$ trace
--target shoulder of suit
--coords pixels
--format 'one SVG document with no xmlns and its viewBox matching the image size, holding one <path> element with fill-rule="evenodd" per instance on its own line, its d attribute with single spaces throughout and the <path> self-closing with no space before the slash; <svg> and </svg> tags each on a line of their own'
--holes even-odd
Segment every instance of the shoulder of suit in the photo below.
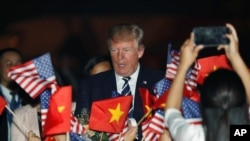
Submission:
<svg viewBox="0 0 250 141">
<path fill-rule="evenodd" d="M 31 111 L 36 110 L 36 108 L 31 106 L 32 105 L 28 104 L 19 108 L 14 111 L 16 114 L 24 114 Z"/>
</svg>

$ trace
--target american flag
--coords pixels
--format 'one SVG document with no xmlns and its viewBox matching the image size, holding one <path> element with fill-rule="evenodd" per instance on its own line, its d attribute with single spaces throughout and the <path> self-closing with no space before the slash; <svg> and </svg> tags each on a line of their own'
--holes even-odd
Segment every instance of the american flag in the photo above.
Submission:
<svg viewBox="0 0 250 141">
<path fill-rule="evenodd" d="M 163 132 L 165 128 L 164 119 L 164 111 L 161 109 L 159 109 L 155 111 L 155 113 L 152 118 L 148 119 L 142 123 L 142 128 L 144 141 L 159 141 L 160 137 Z"/>
<path fill-rule="evenodd" d="M 71 122 L 70 120 L 71 126 L 71 132 L 75 133 L 79 135 L 81 135 L 85 134 L 85 129 L 84 128 L 79 121 L 74 115 L 72 112 L 71 117 Z"/>
<path fill-rule="evenodd" d="M 182 112 L 185 119 L 188 123 L 195 124 L 201 124 L 202 121 L 201 116 L 199 105 L 199 102 L 191 100 L 192 99 L 186 98 L 184 97 L 182 101 Z"/>
<path fill-rule="evenodd" d="M 88 141 L 88 140 L 84 138 L 81 136 L 80 136 L 77 134 L 73 132 L 70 132 L 70 141 Z"/>
<path fill-rule="evenodd" d="M 170 79 L 170 80 L 174 79 L 174 78 L 176 74 L 177 69 L 180 61 L 180 55 L 179 51 L 175 50 L 172 49 L 172 46 L 169 42 L 168 47 L 167 58 L 166 73 L 166 78 Z"/>
<path fill-rule="evenodd" d="M 187 73 L 185 82 L 186 88 L 187 90 L 192 91 L 197 89 L 197 83 L 198 73 L 201 68 L 200 64 L 197 62 L 195 62 L 195 65 L 189 69 Z"/>
<path fill-rule="evenodd" d="M 155 84 L 154 87 L 154 92 L 156 95 L 157 100 L 160 96 L 162 96 L 162 93 L 163 95 L 165 91 L 170 87 L 171 83 L 171 81 L 169 79 L 165 78 L 162 79 Z"/>
<path fill-rule="evenodd" d="M 128 119 L 124 124 L 124 128 L 123 128 L 121 133 L 119 134 L 111 133 L 107 133 L 107 135 L 109 139 L 109 141 L 119 141 L 124 140 L 124 136 L 125 134 L 128 130 Z"/>
<path fill-rule="evenodd" d="M 34 59 L 23 64 L 18 65 L 11 68 L 10 69 L 8 73 L 8 76 L 15 81 L 33 98 L 35 98 L 41 94 L 44 90 L 52 85 L 55 81 L 55 77 L 50 59 L 50 55 L 51 54 L 47 53 L 43 55 Z"/>
<path fill-rule="evenodd" d="M 41 105 L 42 123 L 42 127 L 45 123 L 46 115 L 48 110 L 49 100 L 52 91 L 55 91 L 56 87 L 56 81 L 54 72 L 51 60 L 50 54 L 46 52 L 46 54 L 40 56 L 32 60 L 14 67 L 10 68 L 8 75 L 9 77 L 17 82 L 32 98 L 35 98 L 40 95 Z M 52 89 L 47 89 L 49 88 L 54 88 Z"/>
<path fill-rule="evenodd" d="M 153 117 L 151 117 L 145 120 L 142 125 L 143 139 L 144 137 L 146 141 L 153 140 L 158 140 L 162 133 L 163 133 L 164 125 L 164 119 L 162 107 L 161 105 L 160 107 L 156 109 L 154 114 Z M 169 78 L 165 77 L 164 78 L 157 82 L 154 86 L 154 91 L 156 98 L 156 99 L 160 99 L 163 95 L 169 88 L 171 84 L 171 80 Z M 170 43 L 168 46 L 168 50 L 167 63 L 171 62 L 171 57 L 169 57 L 169 53 L 172 51 L 171 48 L 172 47 Z M 166 74 L 168 74 L 168 68 L 166 70 Z M 173 70 L 169 72 L 169 73 L 171 72 L 172 74 Z M 177 64 L 176 67 L 177 69 Z"/>
</svg>

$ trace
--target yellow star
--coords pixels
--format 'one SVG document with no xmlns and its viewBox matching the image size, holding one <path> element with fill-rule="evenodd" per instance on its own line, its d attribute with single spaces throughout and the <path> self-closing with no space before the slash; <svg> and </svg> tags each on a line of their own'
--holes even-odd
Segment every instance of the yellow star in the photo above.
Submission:
<svg viewBox="0 0 250 141">
<path fill-rule="evenodd" d="M 108 109 L 111 114 L 112 114 L 112 116 L 109 122 L 113 122 L 114 121 L 118 122 L 120 118 L 124 113 L 125 112 L 121 111 L 120 107 L 120 103 L 118 103 L 118 106 L 117 104 L 116 109 Z"/>
<path fill-rule="evenodd" d="M 65 106 L 58 106 L 57 111 L 58 109 L 59 114 L 60 113 L 65 109 Z"/>
</svg>

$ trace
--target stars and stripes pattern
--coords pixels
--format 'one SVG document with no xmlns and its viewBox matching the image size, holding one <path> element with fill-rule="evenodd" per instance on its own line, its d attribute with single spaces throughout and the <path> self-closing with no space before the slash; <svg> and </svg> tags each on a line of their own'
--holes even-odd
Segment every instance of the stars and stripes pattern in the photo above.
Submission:
<svg viewBox="0 0 250 141">
<path fill-rule="evenodd" d="M 146 141 L 155 141 L 159 140 L 160 137 L 163 132 L 164 128 L 164 113 L 162 107 L 157 107 L 153 116 L 145 120 L 142 124 L 142 129 L 143 137 L 145 140 Z M 159 81 L 154 85 L 154 91 L 156 98 L 156 99 L 160 99 L 163 94 L 168 90 L 171 84 L 171 80 L 167 78 L 167 75 L 165 77 Z M 168 72 L 167 73 L 168 67 L 166 70 L 166 74 L 172 74 L 175 70 L 174 69 Z M 168 46 L 168 55 L 171 51 L 171 44 L 169 44 Z M 169 54 L 167 60 L 167 64 L 170 62 L 171 58 L 169 58 Z M 177 63 L 176 66 L 175 68 L 177 68 Z M 175 77 L 175 74 L 174 75 Z"/>
<path fill-rule="evenodd" d="M 190 99 L 191 95 L 195 93 L 197 94 L 197 84 L 198 74 L 201 68 L 201 65 L 196 61 L 194 65 L 195 66 L 190 67 L 188 71 L 186 76 L 185 83 L 184 87 L 186 94 L 183 95 L 188 96 L 183 98 L 182 105 L 182 110 L 184 118 L 190 123 L 197 123 L 197 124 L 201 123 L 201 117 L 200 112 L 199 105 L 198 101 L 192 101 L 194 100 Z M 169 45 L 168 48 L 167 71 L 166 69 L 166 78 L 171 79 L 171 80 L 174 79 L 180 60 L 180 54 L 177 50 L 173 50 L 171 45 Z"/>
<path fill-rule="evenodd" d="M 177 69 L 180 61 L 180 54 L 177 50 L 173 50 L 172 47 L 172 46 L 169 42 L 168 47 L 167 58 L 166 73 L 166 78 L 171 80 L 174 79 L 174 78 L 176 74 Z"/>
<path fill-rule="evenodd" d="M 156 97 L 157 99 L 161 97 L 164 92 L 170 87 L 171 83 L 171 81 L 166 78 L 164 78 L 162 79 L 155 84 L 154 87 L 154 92 L 156 95 Z"/>
<path fill-rule="evenodd" d="M 182 112 L 185 119 L 188 123 L 195 124 L 201 124 L 202 121 L 201 116 L 199 105 L 199 103 L 188 98 L 186 98 L 184 97 L 182 101 Z"/>
<path fill-rule="evenodd" d="M 54 73 L 51 61 L 50 55 L 51 54 L 47 53 L 43 55 L 25 63 L 11 68 L 10 69 L 8 73 L 8 76 L 21 86 L 32 98 L 36 98 L 38 96 L 46 89 L 56 82 Z"/>
<path fill-rule="evenodd" d="M 185 83 L 186 89 L 190 91 L 198 89 L 197 88 L 197 83 L 198 73 L 201 68 L 199 63 L 197 62 L 196 61 L 194 67 L 191 67 L 188 71 L 186 77 Z"/>
<path fill-rule="evenodd" d="M 107 133 L 107 135 L 109 139 L 109 141 L 119 141 L 124 140 L 124 136 L 125 134 L 128 130 L 128 120 L 126 120 L 126 122 L 124 124 L 124 128 L 123 128 L 121 133 L 119 134 L 111 133 Z"/>
<path fill-rule="evenodd" d="M 147 120 L 142 123 L 142 129 L 144 141 L 158 141 L 165 128 L 164 119 L 164 111 L 160 109 L 159 109 L 155 111 L 155 113 L 152 118 Z"/>
<path fill-rule="evenodd" d="M 47 116 L 48 109 L 50 100 L 51 93 L 52 94 L 50 89 L 48 89 L 43 92 L 42 93 L 40 96 L 41 108 L 41 121 L 42 129 L 43 127 L 45 124 L 45 123 Z"/>
<path fill-rule="evenodd" d="M 85 132 L 85 130 L 79 121 L 73 114 L 72 112 L 71 117 L 71 122 L 70 120 L 71 126 L 71 130 L 74 134 L 75 133 L 79 135 L 83 135 Z"/>
<path fill-rule="evenodd" d="M 80 136 L 77 134 L 73 132 L 68 133 L 70 134 L 70 141 L 87 141 L 89 140 L 85 139 L 81 136 Z"/>
</svg>

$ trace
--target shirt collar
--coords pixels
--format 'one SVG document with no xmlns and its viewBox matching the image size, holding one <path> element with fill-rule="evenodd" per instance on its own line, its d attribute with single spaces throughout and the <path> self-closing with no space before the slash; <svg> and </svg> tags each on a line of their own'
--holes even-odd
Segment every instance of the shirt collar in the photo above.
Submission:
<svg viewBox="0 0 250 141">
<path fill-rule="evenodd" d="M 130 81 L 135 82 L 136 82 L 135 79 L 136 81 L 139 73 L 140 65 L 139 63 L 136 70 L 132 75 L 129 76 L 131 77 Z M 121 76 L 116 73 L 115 72 L 116 81 L 119 82 L 117 81 L 122 80 L 123 76 Z"/>
<path fill-rule="evenodd" d="M 12 95 L 9 93 L 11 92 L 8 88 L 1 84 L 0 85 L 2 92 L 3 95 L 6 100 L 7 98 L 7 100 L 9 104 L 12 98 Z"/>
</svg>

